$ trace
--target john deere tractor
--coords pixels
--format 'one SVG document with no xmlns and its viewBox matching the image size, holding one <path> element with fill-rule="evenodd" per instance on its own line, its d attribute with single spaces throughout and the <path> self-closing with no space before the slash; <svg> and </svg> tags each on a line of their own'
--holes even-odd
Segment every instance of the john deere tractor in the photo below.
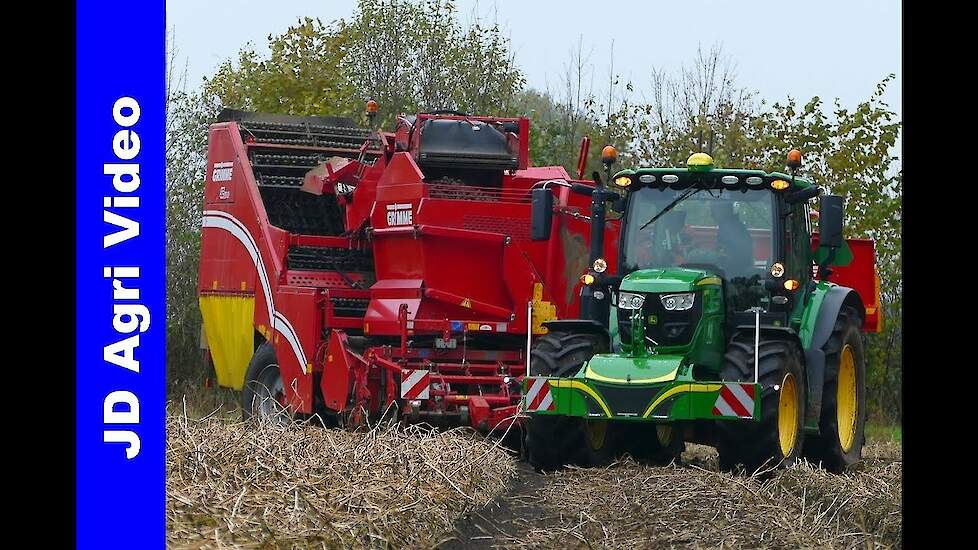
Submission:
<svg viewBox="0 0 978 550">
<path fill-rule="evenodd" d="M 527 453 L 531 464 L 542 471 L 567 464 L 598 465 L 626 451 L 638 460 L 662 462 L 677 458 L 687 441 L 716 446 L 722 469 L 775 467 L 790 464 L 803 455 L 837 472 L 860 459 L 865 421 L 864 302 L 856 290 L 827 281 L 834 267 L 851 263 L 852 253 L 843 233 L 843 197 L 821 195 L 816 248 L 813 244 L 813 214 L 808 203 L 822 194 L 819 186 L 797 174 L 802 155 L 795 149 L 788 154 L 787 173 L 715 168 L 710 155 L 693 153 L 685 168 L 646 168 L 609 172 L 617 153 L 609 146 L 602 152 L 609 188 L 596 171 L 591 208 L 592 235 L 601 235 L 608 210 L 622 214 L 616 273 L 611 273 L 598 238 L 591 238 L 590 267 L 582 277 L 582 318 L 546 322 L 549 333 L 535 341 L 530 353 L 529 375 L 524 381 Z M 534 191 L 533 239 L 547 238 L 552 214 L 549 189 Z"/>
</svg>

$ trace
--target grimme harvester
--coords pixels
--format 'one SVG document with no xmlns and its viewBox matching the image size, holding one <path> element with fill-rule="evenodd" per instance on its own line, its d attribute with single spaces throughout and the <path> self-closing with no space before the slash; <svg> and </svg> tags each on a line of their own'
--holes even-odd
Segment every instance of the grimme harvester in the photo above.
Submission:
<svg viewBox="0 0 978 550">
<path fill-rule="evenodd" d="M 371 131 L 342 118 L 280 116 L 226 110 L 210 129 L 199 277 L 199 301 L 209 353 L 220 385 L 241 390 L 245 416 L 319 415 L 347 428 L 392 411 L 410 421 L 471 426 L 484 432 L 511 425 L 517 416 L 532 337 L 547 333 L 545 321 L 580 317 L 580 276 L 587 270 L 592 182 L 580 180 L 590 141 L 583 141 L 578 178 L 571 178 L 563 167 L 530 167 L 528 119 L 484 117 L 444 111 L 398 117 L 394 132 Z M 544 190 L 551 199 L 550 239 L 531 240 L 531 191 Z M 618 221 L 597 232 L 613 251 Z M 376 103 L 369 102 L 368 117 L 376 112 Z M 614 253 L 605 260 L 615 266 Z"/>
<path fill-rule="evenodd" d="M 681 453 L 685 440 L 717 446 L 722 468 L 787 465 L 803 454 L 837 472 L 860 458 L 864 437 L 866 378 L 862 334 L 881 329 L 879 285 L 873 241 L 843 238 L 843 201 L 841 196 L 823 195 L 816 234 L 808 205 L 822 190 L 796 173 L 802 162 L 799 150 L 788 153 L 788 173 L 714 168 L 710 156 L 696 152 L 683 168 L 646 168 L 620 171 L 611 180 L 624 197 L 596 185 L 594 203 L 609 201 L 622 215 L 616 263 L 605 260 L 600 247 L 607 239 L 595 239 L 584 280 L 582 319 L 548 322 L 550 332 L 533 343 L 530 375 L 523 380 L 529 417 L 525 435 L 529 459 L 540 470 L 571 462 L 588 465 L 601 463 L 617 452 L 629 452 L 638 459 L 669 460 Z M 549 192 L 534 190 L 534 227 L 547 228 L 550 223 Z M 593 209 L 592 220 L 600 231 L 603 209 Z M 544 230 L 531 237 L 549 239 Z"/>
</svg>

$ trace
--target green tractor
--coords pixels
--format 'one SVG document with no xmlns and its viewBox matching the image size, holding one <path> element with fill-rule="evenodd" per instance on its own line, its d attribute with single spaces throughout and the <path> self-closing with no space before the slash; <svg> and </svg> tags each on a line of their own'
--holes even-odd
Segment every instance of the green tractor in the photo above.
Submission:
<svg viewBox="0 0 978 550">
<path fill-rule="evenodd" d="M 686 168 L 644 168 L 609 174 L 617 153 L 609 147 L 603 153 L 605 176 L 617 189 L 608 189 L 596 172 L 591 212 L 592 236 L 603 234 L 607 210 L 621 214 L 619 246 L 614 263 L 604 257 L 601 238 L 591 238 L 590 269 L 582 277 L 581 318 L 546 322 L 548 332 L 534 343 L 524 384 L 527 458 L 538 471 L 558 468 L 565 464 L 600 465 L 625 452 L 642 461 L 667 462 L 678 457 L 687 441 L 717 447 L 721 469 L 779 467 L 804 457 L 837 472 L 861 459 L 866 411 L 864 346 L 861 332 L 878 326 L 878 280 L 871 251 L 854 266 L 851 242 L 843 238 L 843 197 L 823 195 L 819 212 L 811 211 L 808 204 L 822 189 L 797 174 L 802 155 L 795 149 L 788 154 L 788 173 L 714 168 L 712 158 L 702 152 L 690 156 Z M 553 214 L 543 190 L 534 191 L 533 238 L 544 239 Z M 838 284 L 828 280 L 837 268 L 860 284 Z M 855 288 L 875 288 L 871 308 Z M 608 264 L 616 264 L 618 273 L 610 273 Z M 817 213 L 818 233 L 812 230 Z"/>
</svg>

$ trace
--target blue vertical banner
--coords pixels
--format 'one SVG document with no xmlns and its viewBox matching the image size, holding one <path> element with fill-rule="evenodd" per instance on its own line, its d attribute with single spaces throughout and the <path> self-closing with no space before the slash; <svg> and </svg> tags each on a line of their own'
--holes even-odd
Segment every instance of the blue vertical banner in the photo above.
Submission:
<svg viewBox="0 0 978 550">
<path fill-rule="evenodd" d="M 78 548 L 163 548 L 165 544 L 165 80 L 165 2 L 82 1 L 76 4 L 76 394 L 76 535 Z"/>
</svg>

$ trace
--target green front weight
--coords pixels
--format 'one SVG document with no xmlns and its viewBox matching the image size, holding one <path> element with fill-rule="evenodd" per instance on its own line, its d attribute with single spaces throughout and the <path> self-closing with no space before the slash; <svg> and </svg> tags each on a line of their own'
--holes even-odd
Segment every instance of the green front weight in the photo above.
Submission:
<svg viewBox="0 0 978 550">
<path fill-rule="evenodd" d="M 578 378 L 545 378 L 547 387 L 534 393 L 532 402 L 524 405 L 528 414 L 558 415 L 593 418 L 607 418 L 626 421 L 734 420 L 760 420 L 760 405 L 761 385 L 751 383 L 733 384 L 717 381 L 674 381 L 661 384 L 642 385 L 636 384 L 627 385 L 609 384 Z M 549 403 L 540 391 L 549 391 L 552 404 L 545 409 L 538 406 L 542 403 Z M 531 381 L 541 377 L 524 379 L 523 390 L 526 396 Z M 724 391 L 724 385 L 730 386 Z M 723 391 L 723 399 L 719 399 Z"/>
</svg>

